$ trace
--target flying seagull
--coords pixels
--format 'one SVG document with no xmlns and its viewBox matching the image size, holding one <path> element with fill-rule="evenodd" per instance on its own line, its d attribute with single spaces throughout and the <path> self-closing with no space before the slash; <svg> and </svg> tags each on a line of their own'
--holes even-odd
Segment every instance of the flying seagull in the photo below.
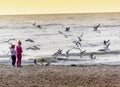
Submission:
<svg viewBox="0 0 120 87">
<path fill-rule="evenodd" d="M 27 39 L 24 41 L 29 42 L 35 42 L 31 39 Z"/>
<path fill-rule="evenodd" d="M 95 26 L 94 27 L 94 31 L 97 31 L 100 26 L 100 24 L 99 24 Z"/>
<path fill-rule="evenodd" d="M 91 52 L 90 57 L 92 59 L 96 59 L 96 55 L 95 57 L 93 52 L 92 54 Z"/>
<path fill-rule="evenodd" d="M 85 50 L 80 52 L 80 57 L 84 56 L 82 55 L 88 50 Z"/>
<path fill-rule="evenodd" d="M 58 31 L 59 33 L 65 36 L 65 38 L 68 38 L 68 36 L 64 33 L 60 31 Z"/>
<path fill-rule="evenodd" d="M 66 27 L 65 31 L 69 31 L 70 29 L 70 27 Z"/>
</svg>

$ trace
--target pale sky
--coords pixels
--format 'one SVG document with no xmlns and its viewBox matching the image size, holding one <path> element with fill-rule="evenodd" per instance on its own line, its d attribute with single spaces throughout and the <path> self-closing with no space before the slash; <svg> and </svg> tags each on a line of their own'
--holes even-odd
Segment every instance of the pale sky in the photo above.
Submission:
<svg viewBox="0 0 120 87">
<path fill-rule="evenodd" d="M 0 0 L 0 14 L 43 14 L 60 13 L 78 13 L 99 12 L 120 12 L 120 0 Z"/>
</svg>

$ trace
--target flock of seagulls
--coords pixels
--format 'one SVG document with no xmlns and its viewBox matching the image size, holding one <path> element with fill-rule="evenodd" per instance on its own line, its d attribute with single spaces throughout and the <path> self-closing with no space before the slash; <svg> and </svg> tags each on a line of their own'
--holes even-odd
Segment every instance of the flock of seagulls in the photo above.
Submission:
<svg viewBox="0 0 120 87">
<path fill-rule="evenodd" d="M 40 46 L 42 45 L 36 44 L 32 46 L 26 48 L 26 50 L 35 50 L 33 51 L 37 50 L 40 50 Z M 10 39 L 6 41 L 3 42 L 6 43 L 7 43 L 11 45 L 17 43 L 19 41 L 17 39 L 13 38 L 11 39 Z M 36 42 L 31 39 L 26 39 L 25 42 L 35 43 Z M 14 42 L 14 43 L 13 44 L 13 42 Z"/>
<path fill-rule="evenodd" d="M 69 58 L 70 54 L 70 51 L 74 50 L 72 49 L 79 50 L 79 56 L 82 58 L 87 51 L 88 50 L 83 50 L 80 48 L 84 45 L 82 45 L 82 40 L 83 42 L 82 38 L 84 34 L 83 32 L 80 36 L 77 36 L 77 39 L 79 40 L 75 40 L 71 42 L 74 44 L 74 47 L 71 48 L 66 51 L 64 55 L 62 52 L 62 51 L 64 51 L 59 48 L 55 53 L 53 53 L 52 57 L 55 59 L 57 59 L 59 55 L 65 56 L 65 57 Z M 106 53 L 109 49 L 110 50 L 109 48 L 110 44 L 110 40 L 104 40 L 103 43 L 104 46 L 103 49 L 99 49 L 98 51 L 102 51 Z M 35 50 L 33 51 L 37 50 L 40 50 L 40 45 L 34 45 L 30 47 L 25 48 L 27 49 L 25 50 Z M 102 25 L 100 24 L 97 25 L 93 27 L 94 31 L 98 31 L 100 34 L 99 27 Z M 69 38 L 68 37 L 66 34 L 59 30 L 59 32 L 58 30 L 59 34 L 63 35 L 65 38 Z M 34 26 L 40 29 L 42 28 L 41 25 L 34 23 L 33 22 L 33 26 Z M 96 59 L 95 53 L 91 53 L 90 56 L 91 59 Z M 35 43 L 35 41 L 31 39 L 26 39 L 25 42 Z M 6 41 L 7 43 L 11 44 L 13 44 L 9 42 L 11 41 L 16 41 L 17 43 L 17 40 L 15 39 L 8 39 L 10 40 Z M 46 64 L 40 63 L 43 65 L 47 66 L 51 64 L 51 63 L 49 60 Z M 66 27 L 65 29 L 65 33 L 66 32 L 70 31 L 70 27 Z M 38 60 L 34 59 L 34 64 L 37 65 L 38 65 L 37 61 Z"/>
<path fill-rule="evenodd" d="M 79 56 L 82 57 L 83 57 L 83 56 L 86 52 L 88 50 L 83 50 L 81 49 L 82 45 L 81 41 L 82 43 L 82 38 L 84 34 L 83 32 L 80 36 L 77 36 L 78 40 L 74 40 L 73 43 L 74 45 L 75 43 L 75 47 L 72 48 L 66 51 L 66 53 L 64 55 L 65 56 L 68 58 L 69 58 L 69 54 L 71 50 L 75 49 L 80 51 L 79 55 L 80 54 Z M 98 51 L 102 51 L 106 53 L 109 49 L 110 50 L 109 48 L 110 44 L 110 40 L 104 40 L 103 42 L 104 48 L 103 49 L 99 49 Z M 94 29 L 94 31 L 98 31 L 99 33 L 101 32 L 97 29 L 102 25 L 100 24 L 97 25 L 93 27 Z M 56 57 L 59 55 L 63 55 L 62 52 L 62 49 L 61 52 L 59 52 L 60 48 L 56 53 L 53 54 L 57 56 Z M 91 59 L 96 59 L 95 53 L 91 53 L 90 56 Z M 70 27 L 66 27 L 65 31 L 69 31 L 70 29 Z M 63 32 L 59 31 L 58 30 L 59 33 L 64 35 L 66 38 L 66 36 Z"/>
<path fill-rule="evenodd" d="M 64 51 L 59 48 L 55 53 L 53 53 L 52 57 L 55 59 L 57 59 L 59 55 L 66 56 L 68 59 L 70 55 L 70 51 L 74 50 L 72 49 L 79 50 L 79 56 L 82 58 L 87 51 L 88 50 L 83 50 L 81 49 L 82 45 L 82 38 L 84 34 L 83 32 L 80 36 L 77 36 L 78 40 L 75 40 L 71 42 L 75 45 L 75 46 L 69 49 L 63 54 L 62 51 Z M 103 43 L 104 46 L 103 49 L 99 49 L 98 51 L 102 51 L 106 53 L 109 49 L 110 50 L 109 48 L 110 44 L 110 40 L 104 40 Z M 93 26 L 93 28 L 94 30 L 92 31 L 96 31 L 100 33 L 99 26 L 100 28 L 101 24 L 97 24 L 99 25 Z M 66 34 L 59 30 L 59 32 L 58 30 L 59 34 L 63 35 L 65 38 L 69 38 L 68 37 Z M 90 56 L 91 59 L 96 59 L 95 53 L 91 53 Z M 70 31 L 70 27 L 66 27 L 65 29 L 65 33 L 66 32 Z M 33 47 L 26 48 L 28 49 L 26 50 L 31 49 L 35 50 L 37 48 L 33 46 Z M 32 41 L 29 39 L 25 41 L 35 42 L 33 41 Z M 51 64 L 51 62 L 50 62 L 46 64 L 46 66 Z M 37 65 L 36 61 L 34 59 L 34 63 Z M 37 23 L 34 23 L 34 26 L 37 26 L 39 26 L 35 24 Z M 39 49 L 38 47 L 37 49 Z"/>
<path fill-rule="evenodd" d="M 84 34 L 83 32 L 80 36 L 77 36 L 77 40 L 72 41 L 72 42 L 74 45 L 75 46 L 69 49 L 63 54 L 62 52 L 63 50 L 59 48 L 55 53 L 53 53 L 52 57 L 55 59 L 57 59 L 59 55 L 65 56 L 65 57 L 69 58 L 70 54 L 70 50 L 71 52 L 74 48 L 74 50 L 79 50 L 79 56 L 82 58 L 87 51 L 88 50 L 82 50 L 81 47 L 83 46 L 82 41 L 83 41 L 82 36 L 83 38 Z M 103 42 L 103 46 L 105 46 L 101 49 L 100 49 L 96 51 L 101 51 L 106 53 L 109 49 L 110 50 L 109 48 L 110 44 L 110 40 L 104 40 Z M 63 32 L 59 30 L 58 33 L 62 35 L 66 38 L 68 38 L 68 35 L 65 34 L 65 32 L 69 32 L 71 28 L 69 27 L 65 27 L 65 31 Z M 40 46 L 42 45 L 32 45 L 34 46 L 27 47 L 26 50 L 35 50 L 33 51 L 37 50 L 40 50 Z M 97 24 L 99 25 L 93 26 L 93 31 L 96 31 L 100 33 L 99 26 L 100 28 L 101 24 Z M 11 39 L 10 39 L 6 41 L 5 42 L 11 45 L 12 44 L 11 41 L 13 41 L 17 42 L 17 40 L 13 38 Z M 34 26 L 37 28 L 41 29 L 42 28 L 41 25 L 37 24 L 38 23 L 33 23 L 33 27 Z M 34 43 L 35 43 L 35 41 L 31 39 L 26 39 L 25 42 Z M 96 59 L 95 53 L 91 53 L 90 56 L 91 59 Z M 51 63 L 49 60 L 46 64 L 40 63 L 43 65 L 47 66 L 51 64 Z M 37 65 L 38 65 L 36 58 L 35 60 L 34 58 L 34 64 Z"/>
</svg>

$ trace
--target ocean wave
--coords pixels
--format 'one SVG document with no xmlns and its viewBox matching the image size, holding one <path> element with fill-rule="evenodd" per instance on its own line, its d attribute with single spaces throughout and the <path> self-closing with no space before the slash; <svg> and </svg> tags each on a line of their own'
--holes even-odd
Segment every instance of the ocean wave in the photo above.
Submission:
<svg viewBox="0 0 120 87">
<path fill-rule="evenodd" d="M 52 23 L 48 24 L 43 24 L 43 26 L 54 26 L 58 25 L 63 26 L 62 24 Z"/>
<path fill-rule="evenodd" d="M 73 26 L 73 28 L 93 28 L 95 26 L 89 25 L 75 25 L 77 26 Z M 100 27 L 110 28 L 111 27 L 120 27 L 120 25 L 101 25 Z"/>
<path fill-rule="evenodd" d="M 86 54 L 86 56 L 91 54 L 94 53 L 96 55 L 107 55 L 107 54 L 111 55 L 115 54 L 113 55 L 118 54 L 120 54 L 120 50 L 114 50 L 112 51 L 108 51 L 106 52 L 102 51 L 92 52 L 88 52 L 84 53 L 84 57 Z M 80 54 L 78 53 L 73 53 L 69 54 L 69 56 L 78 56 Z"/>
<path fill-rule="evenodd" d="M 77 24 L 79 25 L 75 24 L 66 24 L 68 25 L 60 24 L 43 24 L 41 25 L 43 29 L 46 29 L 47 27 L 51 27 L 55 26 L 56 29 L 62 27 L 66 28 L 64 27 L 66 26 L 70 26 L 72 28 L 93 28 L 95 26 L 93 25 L 81 25 Z M 36 29 L 37 27 L 26 25 L 28 26 L 20 26 L 14 25 L 16 26 L 0 26 L 0 29 Z M 116 27 L 120 27 L 119 23 L 118 25 L 103 25 L 99 26 L 104 28 L 105 26 L 105 28 Z M 59 27 L 56 27 L 57 26 Z"/>
<path fill-rule="evenodd" d="M 57 35 L 59 34 L 52 34 L 48 33 L 50 34 L 34 34 L 34 36 L 48 36 Z"/>
</svg>

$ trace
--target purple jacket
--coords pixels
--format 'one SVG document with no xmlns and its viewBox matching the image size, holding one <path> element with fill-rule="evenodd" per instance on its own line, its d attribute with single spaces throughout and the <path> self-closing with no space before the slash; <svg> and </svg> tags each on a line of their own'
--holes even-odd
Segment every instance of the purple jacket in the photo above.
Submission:
<svg viewBox="0 0 120 87">
<path fill-rule="evenodd" d="M 16 49 L 16 51 L 17 55 L 22 54 L 22 47 L 21 46 L 17 46 Z"/>
</svg>

